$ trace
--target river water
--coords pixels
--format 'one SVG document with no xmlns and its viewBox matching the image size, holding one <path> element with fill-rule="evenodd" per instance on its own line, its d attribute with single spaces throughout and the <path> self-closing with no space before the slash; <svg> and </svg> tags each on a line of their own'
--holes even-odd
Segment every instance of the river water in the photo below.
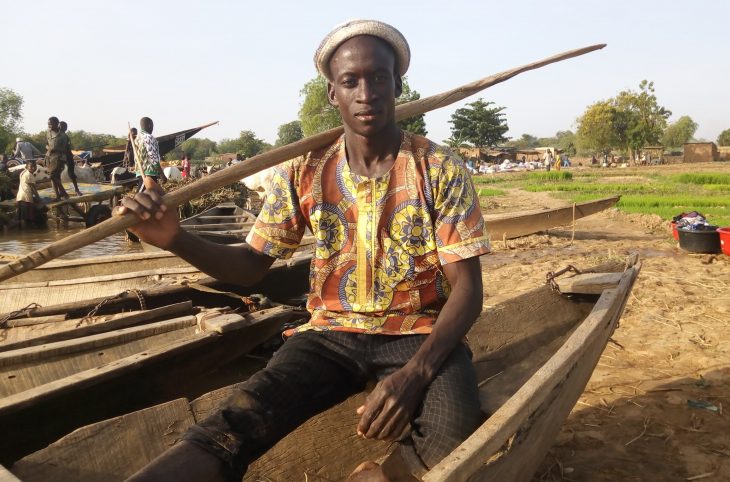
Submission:
<svg viewBox="0 0 730 482">
<path fill-rule="evenodd" d="M 0 232 L 0 253 L 19 255 L 27 254 L 65 237 L 83 230 L 82 226 L 78 224 L 72 224 L 66 227 L 62 226 L 56 227 L 55 223 L 49 222 L 48 227 L 43 229 L 11 230 L 4 233 Z M 141 244 L 128 242 L 124 234 L 116 234 L 105 239 L 79 249 L 65 255 L 59 259 L 73 259 L 118 254 L 142 252 Z"/>
</svg>

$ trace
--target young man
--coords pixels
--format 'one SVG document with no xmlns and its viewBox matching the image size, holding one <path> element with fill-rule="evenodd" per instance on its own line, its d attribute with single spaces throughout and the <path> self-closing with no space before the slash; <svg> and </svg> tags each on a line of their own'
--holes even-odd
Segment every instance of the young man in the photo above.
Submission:
<svg viewBox="0 0 730 482">
<path fill-rule="evenodd" d="M 66 160 L 65 164 L 67 168 L 68 177 L 70 178 L 73 184 L 77 196 L 81 196 L 82 194 L 78 187 L 77 178 L 75 174 L 75 162 L 70 142 L 70 138 L 67 145 L 66 156 Z M 68 136 L 67 132 L 68 126 L 64 120 L 59 123 L 59 128 L 61 132 Z"/>
<path fill-rule="evenodd" d="M 156 138 L 152 135 L 153 127 L 153 121 L 147 117 L 143 117 L 140 121 L 140 131 L 134 139 L 136 151 L 138 157 L 136 165 L 136 174 L 138 178 L 138 192 L 142 192 L 147 189 L 150 189 L 150 179 L 155 185 L 158 181 L 166 182 L 167 179 L 160 165 L 161 160 L 159 152 L 159 147 Z"/>
<path fill-rule="evenodd" d="M 60 131 L 60 126 L 58 118 L 54 116 L 48 119 L 48 130 L 46 134 L 47 142 L 47 148 L 45 160 L 45 166 L 49 173 L 57 200 L 58 199 L 69 197 L 64 188 L 60 178 L 61 173 L 65 164 L 69 141 L 67 135 Z"/>
<path fill-rule="evenodd" d="M 27 141 L 24 141 L 20 138 L 16 138 L 16 147 L 12 156 L 16 158 L 21 158 L 26 161 L 32 159 L 39 157 L 43 154 L 31 143 Z"/>
<path fill-rule="evenodd" d="M 30 160 L 25 163 L 25 168 L 20 176 L 18 191 L 16 197 L 16 201 L 18 216 L 21 226 L 28 224 L 34 224 L 39 220 L 36 211 L 36 203 L 40 202 L 40 198 L 35 185 L 35 172 L 37 168 L 35 161 Z"/>
<path fill-rule="evenodd" d="M 379 381 L 358 412 L 357 433 L 366 438 L 403 441 L 399 448 L 413 475 L 420 475 L 459 445 L 482 421 L 472 357 L 462 340 L 482 309 L 482 282 L 479 256 L 489 249 L 476 193 L 463 161 L 426 139 L 399 130 L 394 118 L 395 105 L 410 58 L 409 45 L 397 29 L 377 21 L 354 21 L 337 28 L 326 37 L 314 57 L 318 69 L 329 80 L 328 99 L 340 112 L 346 133 L 333 144 L 287 163 L 275 173 L 267 199 L 246 244 L 237 247 L 216 245 L 181 231 L 174 213 L 163 208 L 157 188 L 123 203 L 122 213 L 129 210 L 148 221 L 133 228 L 141 239 L 172 251 L 218 279 L 250 286 L 260 280 L 276 258 L 291 257 L 308 226 L 317 238 L 308 306 L 310 322 L 286 333 L 290 337 L 263 370 L 248 379 L 216 413 L 189 431 L 184 440 L 134 476 L 132 480 L 240 480 L 248 464 L 308 418 L 363 389 L 369 380 Z M 383 480 L 371 464 L 358 480 Z"/>
</svg>

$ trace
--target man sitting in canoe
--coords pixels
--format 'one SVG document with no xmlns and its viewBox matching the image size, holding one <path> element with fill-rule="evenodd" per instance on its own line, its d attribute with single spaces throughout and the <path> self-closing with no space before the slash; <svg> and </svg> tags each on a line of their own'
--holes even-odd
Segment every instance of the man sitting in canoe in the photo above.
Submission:
<svg viewBox="0 0 730 482">
<path fill-rule="evenodd" d="M 489 251 L 484 224 L 474 187 L 462 160 L 425 138 L 399 130 L 393 114 L 411 54 L 403 34 L 385 23 L 360 20 L 341 25 L 326 37 L 315 54 L 317 68 L 328 80 L 329 102 L 339 109 L 346 133 L 331 145 L 284 164 L 276 173 L 256 224 L 243 246 L 223 246 L 202 240 L 180 229 L 175 212 L 162 206 L 161 191 L 156 188 L 124 202 L 120 212 L 132 211 L 146 221 L 132 229 L 141 239 L 173 252 L 217 279 L 249 286 L 259 281 L 277 258 L 290 258 L 308 226 L 317 240 L 311 272 L 311 291 L 307 300 L 310 322 L 286 333 L 288 339 L 265 368 L 244 382 L 219 411 L 190 430 L 180 442 L 134 476 L 132 480 L 240 480 L 247 465 L 307 419 L 362 390 L 371 379 L 378 382 L 358 412 L 357 434 L 365 438 L 401 441 L 399 449 L 413 475 L 421 475 L 457 447 L 482 422 L 476 378 L 464 337 L 482 309 L 482 282 L 479 256 Z M 371 464 L 357 478 L 382 480 L 383 474 Z"/>
</svg>

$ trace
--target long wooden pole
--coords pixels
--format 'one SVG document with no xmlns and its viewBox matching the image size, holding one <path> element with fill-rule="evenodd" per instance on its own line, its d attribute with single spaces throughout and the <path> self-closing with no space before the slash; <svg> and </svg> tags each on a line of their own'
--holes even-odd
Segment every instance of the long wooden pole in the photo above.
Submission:
<svg viewBox="0 0 730 482">
<path fill-rule="evenodd" d="M 197 197 L 238 181 L 243 178 L 334 142 L 343 132 L 343 127 L 338 127 L 284 146 L 268 151 L 194 182 L 164 196 L 164 201 L 167 206 L 172 208 Z M 522 73 L 601 49 L 607 44 L 599 44 L 569 51 L 493 75 L 439 94 L 400 105 L 396 109 L 396 118 L 399 120 L 419 115 L 454 103 L 494 85 L 510 79 Z M 0 268 L 0 281 L 6 280 L 70 252 L 124 230 L 137 223 L 138 219 L 134 214 L 129 213 L 123 216 L 114 217 L 90 228 L 62 239 L 11 262 Z"/>
</svg>

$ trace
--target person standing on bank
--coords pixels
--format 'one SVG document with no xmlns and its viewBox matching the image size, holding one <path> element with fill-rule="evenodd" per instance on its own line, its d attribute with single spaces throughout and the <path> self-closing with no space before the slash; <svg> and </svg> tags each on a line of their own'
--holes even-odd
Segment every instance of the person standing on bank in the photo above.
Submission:
<svg viewBox="0 0 730 482">
<path fill-rule="evenodd" d="M 159 146 L 157 140 L 152 134 L 154 125 L 152 120 L 148 117 L 143 117 L 140 121 L 140 131 L 134 139 L 136 154 L 136 174 L 138 178 L 138 192 L 142 192 L 161 181 L 163 184 L 167 179 L 161 167 L 161 158 L 159 152 Z"/>
<path fill-rule="evenodd" d="M 60 178 L 61 173 L 65 165 L 69 142 L 67 135 L 60 130 L 60 124 L 58 118 L 54 116 L 48 119 L 48 130 L 46 134 L 47 142 L 47 149 L 45 159 L 45 168 L 48 170 L 56 197 L 56 199 L 67 198 L 69 197 L 65 190 Z"/>
<path fill-rule="evenodd" d="M 77 196 L 83 195 L 79 189 L 77 181 L 77 177 L 75 173 L 75 162 L 74 157 L 72 152 L 72 148 L 69 137 L 69 141 L 67 145 L 66 156 L 66 160 L 65 164 L 67 168 L 67 173 L 74 187 Z M 68 136 L 67 132 L 68 126 L 64 120 L 59 123 L 59 128 L 61 132 Z"/>
<path fill-rule="evenodd" d="M 328 81 L 328 101 L 340 111 L 345 132 L 335 143 L 277 167 L 263 208 L 244 245 L 223 247 L 180 230 L 175 210 L 165 208 L 158 186 L 123 203 L 118 213 L 132 212 L 145 221 L 131 229 L 143 240 L 173 252 L 215 278 L 247 286 L 258 282 L 277 258 L 290 258 L 308 227 L 317 239 L 312 265 L 311 290 L 306 305 L 312 316 L 308 323 L 285 333 L 289 337 L 264 369 L 242 383 L 221 409 L 191 429 L 183 440 L 129 479 L 136 481 L 165 480 L 240 480 L 248 465 L 308 418 L 364 389 L 369 379 L 379 382 L 358 410 L 359 422 L 352 430 L 364 438 L 400 441 L 399 450 L 411 473 L 418 477 L 457 447 L 482 422 L 476 378 L 464 337 L 483 308 L 480 256 L 489 251 L 483 218 L 471 178 L 462 160 L 425 138 L 399 130 L 395 118 L 395 106 L 410 59 L 409 45 L 398 30 L 379 21 L 363 20 L 345 23 L 326 36 L 315 55 L 315 64 Z M 386 480 L 381 468 L 370 462 L 356 477 L 360 480 Z"/>
</svg>

